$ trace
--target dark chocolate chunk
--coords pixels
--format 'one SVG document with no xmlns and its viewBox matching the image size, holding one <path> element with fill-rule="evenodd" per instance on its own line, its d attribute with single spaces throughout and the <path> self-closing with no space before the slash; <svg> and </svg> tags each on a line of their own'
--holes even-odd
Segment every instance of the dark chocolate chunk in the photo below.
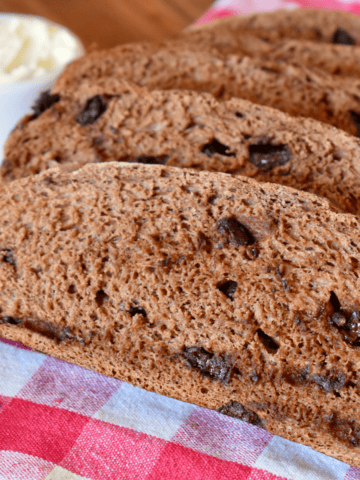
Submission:
<svg viewBox="0 0 360 480">
<path fill-rule="evenodd" d="M 342 372 L 331 372 L 330 376 L 327 377 L 322 375 L 312 375 L 310 378 L 311 380 L 327 392 L 338 391 L 342 389 L 346 381 L 346 375 Z"/>
<path fill-rule="evenodd" d="M 158 164 L 161 165 L 165 165 L 170 157 L 167 155 L 161 155 L 156 157 L 152 156 L 141 156 L 137 157 L 134 161 L 134 163 L 138 163 L 145 164 L 154 165 Z"/>
<path fill-rule="evenodd" d="M 16 266 L 16 261 L 13 255 L 13 250 L 11 249 L 6 248 L 2 250 L 1 249 L 0 254 L 3 255 L 2 261 L 9 264 L 13 266 Z"/>
<path fill-rule="evenodd" d="M 37 118 L 45 111 L 51 107 L 60 100 L 60 96 L 57 94 L 51 95 L 49 90 L 42 92 L 32 107 L 31 107 L 34 112 L 32 119 L 36 119 Z"/>
<path fill-rule="evenodd" d="M 360 317 L 359 313 L 354 311 L 348 318 L 344 327 L 345 335 L 345 340 L 349 341 L 350 342 L 354 342 L 359 339 L 360 335 Z"/>
<path fill-rule="evenodd" d="M 80 114 L 76 118 L 77 122 L 82 126 L 94 123 L 107 109 L 107 105 L 102 95 L 96 95 L 87 101 L 84 108 Z"/>
<path fill-rule="evenodd" d="M 275 353 L 279 348 L 279 346 L 275 340 L 264 332 L 263 330 L 259 329 L 257 331 L 258 336 L 262 343 L 270 353 Z"/>
<path fill-rule="evenodd" d="M 345 30 L 341 28 L 338 28 L 334 33 L 332 39 L 332 43 L 334 44 L 351 45 L 355 45 L 356 43 L 355 39 Z"/>
<path fill-rule="evenodd" d="M 249 146 L 249 161 L 261 170 L 261 171 L 266 172 L 277 166 L 283 166 L 291 159 L 292 153 L 288 146 L 283 144 L 278 145 L 274 145 L 269 138 L 265 137 L 258 140 L 258 142 Z"/>
<path fill-rule="evenodd" d="M 354 111 L 350 111 L 351 118 L 357 129 L 357 136 L 360 137 L 360 113 L 358 113 Z"/>
<path fill-rule="evenodd" d="M 213 196 L 209 197 L 208 202 L 212 204 L 214 204 L 216 199 L 219 197 L 216 195 L 211 195 Z"/>
<path fill-rule="evenodd" d="M 294 386 L 300 385 L 304 385 L 308 380 L 309 367 L 308 365 L 300 371 L 293 369 L 288 368 L 282 373 L 281 378 L 284 381 Z"/>
<path fill-rule="evenodd" d="M 132 317 L 138 314 L 143 315 L 141 316 L 145 317 L 147 316 L 147 312 L 141 307 L 135 306 L 134 308 L 132 305 L 128 311 L 128 312 L 131 316 Z"/>
<path fill-rule="evenodd" d="M 228 146 L 224 145 L 217 140 L 215 138 L 213 141 L 205 145 L 204 146 L 201 151 L 203 153 L 210 157 L 217 153 L 224 156 L 231 157 L 236 157 L 236 153 L 232 152 L 228 152 L 229 148 Z"/>
<path fill-rule="evenodd" d="M 334 309 L 335 313 L 328 319 L 329 325 L 335 326 L 342 335 L 343 339 L 354 347 L 360 347 L 360 315 L 358 311 L 353 311 L 350 315 L 345 313 L 342 309 L 339 301 L 333 291 L 331 293 L 330 301 Z"/>
<path fill-rule="evenodd" d="M 341 308 L 341 305 L 339 300 L 335 293 L 336 292 L 331 291 L 330 298 L 330 302 L 334 310 L 334 312 L 340 312 Z"/>
<path fill-rule="evenodd" d="M 237 282 L 230 280 L 229 280 L 217 286 L 218 289 L 229 298 L 233 301 L 234 299 L 234 295 L 236 291 L 238 285 Z"/>
<path fill-rule="evenodd" d="M 98 307 L 100 307 L 105 303 L 107 302 L 109 298 L 107 294 L 101 289 L 96 293 L 95 302 L 96 302 Z"/>
<path fill-rule="evenodd" d="M 338 417 L 338 416 L 335 412 L 328 417 L 327 422 L 328 428 L 331 434 L 340 441 L 345 444 L 351 447 L 360 447 L 360 428 L 355 420 L 344 420 Z"/>
<path fill-rule="evenodd" d="M 68 338 L 73 338 L 68 327 L 63 328 L 58 325 L 54 325 L 46 321 L 34 318 L 32 319 L 29 318 L 24 320 L 23 325 L 26 328 L 32 331 L 40 334 L 50 339 L 55 340 L 60 342 Z"/>
<path fill-rule="evenodd" d="M 309 367 L 308 364 L 305 368 L 299 371 L 295 369 L 288 368 L 282 373 L 281 378 L 286 382 L 294 386 L 305 385 L 306 383 L 313 382 L 327 392 L 333 392 L 341 390 L 344 386 L 347 380 L 346 375 L 342 372 L 336 371 L 333 369 L 326 375 L 322 375 L 318 374 L 310 376 L 309 373 Z"/>
<path fill-rule="evenodd" d="M 5 317 L 0 317 L 0 322 L 3 323 L 13 325 L 20 325 L 22 322 L 23 324 L 23 319 L 20 319 L 15 317 L 7 316 L 3 316 Z"/>
<path fill-rule="evenodd" d="M 232 367 L 225 355 L 219 355 L 213 354 L 207 351 L 202 347 L 185 347 L 184 354 L 190 365 L 200 371 L 205 375 L 210 377 L 211 379 L 219 381 L 228 382 L 229 380 L 230 374 Z"/>
<path fill-rule="evenodd" d="M 232 401 L 227 404 L 219 409 L 219 413 L 241 420 L 261 428 L 266 429 L 263 422 L 256 413 L 248 409 L 241 404 L 235 401 Z"/>
<path fill-rule="evenodd" d="M 224 236 L 231 245 L 239 246 L 244 245 L 250 245 L 255 243 L 255 239 L 246 227 L 239 222 L 234 218 L 227 218 L 227 217 L 220 220 L 217 224 L 217 228 L 220 234 Z"/>
</svg>

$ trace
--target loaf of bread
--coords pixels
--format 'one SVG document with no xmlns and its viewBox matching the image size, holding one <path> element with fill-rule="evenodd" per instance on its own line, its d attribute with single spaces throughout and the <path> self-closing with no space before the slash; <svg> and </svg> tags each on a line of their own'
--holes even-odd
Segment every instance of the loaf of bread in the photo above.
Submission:
<svg viewBox="0 0 360 480">
<path fill-rule="evenodd" d="M 306 116 L 335 126 L 355 135 L 359 135 L 360 113 L 360 79 L 337 77 L 320 70 L 315 71 L 300 65 L 294 65 L 241 55 L 224 56 L 202 50 L 196 51 L 181 42 L 171 47 L 167 46 L 162 48 L 146 46 L 143 52 L 138 44 L 117 47 L 106 51 L 96 51 L 82 57 L 66 67 L 52 90 L 53 94 L 65 95 L 77 88 L 86 80 L 92 82 L 105 77 L 132 81 L 136 84 L 151 89 L 188 89 L 196 91 L 212 93 L 217 99 L 226 100 L 236 96 L 256 103 L 274 107 L 295 116 Z M 189 42 L 196 46 L 197 42 Z"/>
<path fill-rule="evenodd" d="M 248 420 L 276 434 L 301 443 L 356 466 L 360 466 L 360 379 L 358 365 L 360 361 L 360 225 L 358 217 L 335 212 L 327 201 L 311 194 L 272 184 L 261 184 L 248 178 L 166 167 L 120 163 L 91 164 L 74 173 L 52 170 L 14 182 L 0 192 L 0 335 L 23 343 L 37 350 L 129 382 L 140 387 Z"/>
<path fill-rule="evenodd" d="M 209 170 L 253 177 L 262 182 L 273 182 L 309 191 L 328 198 L 340 209 L 354 213 L 360 212 L 360 144 L 358 139 L 342 131 L 310 119 L 294 118 L 274 109 L 257 105 L 238 99 L 222 102 L 216 101 L 211 95 L 185 91 L 147 91 L 116 80 L 116 78 L 85 82 L 68 96 L 43 95 L 38 103 L 34 115 L 26 117 L 12 133 L 5 147 L 5 159 L 0 169 L 0 177 L 3 183 L 57 166 L 66 170 L 75 170 L 90 162 L 129 161 L 144 163 L 157 163 L 200 170 Z"/>
</svg>

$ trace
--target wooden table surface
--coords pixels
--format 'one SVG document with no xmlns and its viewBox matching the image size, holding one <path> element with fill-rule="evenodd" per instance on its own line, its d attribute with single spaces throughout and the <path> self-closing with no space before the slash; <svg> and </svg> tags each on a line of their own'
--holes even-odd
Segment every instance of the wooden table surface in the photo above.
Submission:
<svg viewBox="0 0 360 480">
<path fill-rule="evenodd" d="M 87 48 L 94 42 L 101 48 L 106 48 L 122 43 L 146 40 L 161 40 L 174 35 L 197 19 L 208 9 L 212 2 L 211 0 L 0 0 L 0 11 L 7 12 L 29 13 L 43 16 L 67 27 L 79 36 Z"/>
</svg>

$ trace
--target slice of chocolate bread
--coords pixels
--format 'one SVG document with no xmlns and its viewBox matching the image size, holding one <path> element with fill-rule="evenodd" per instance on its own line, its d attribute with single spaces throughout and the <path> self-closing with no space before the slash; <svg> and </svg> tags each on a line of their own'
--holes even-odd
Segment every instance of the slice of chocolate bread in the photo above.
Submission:
<svg viewBox="0 0 360 480">
<path fill-rule="evenodd" d="M 329 43 L 326 44 L 303 39 L 284 38 L 272 41 L 262 38 L 261 32 L 255 33 L 243 31 L 241 35 L 235 30 L 228 28 L 228 19 L 213 24 L 207 24 L 202 27 L 192 27 L 184 30 L 178 37 L 168 41 L 165 45 L 174 46 L 184 44 L 184 48 L 210 52 L 214 54 L 225 56 L 231 54 L 247 55 L 252 57 L 256 57 L 271 61 L 285 62 L 311 68 L 321 69 L 333 75 L 360 78 L 360 46 L 353 46 Z"/>
<path fill-rule="evenodd" d="M 322 9 L 323 10 L 316 10 L 296 9 L 290 10 L 283 9 L 270 12 L 262 12 L 246 15 L 242 15 L 212 22 L 198 28 L 216 28 L 217 25 L 224 25 L 238 35 L 242 35 L 244 31 L 251 32 L 264 39 L 270 41 L 278 40 L 284 38 L 288 38 L 310 40 L 315 42 L 339 44 L 351 46 L 356 45 L 360 45 L 360 19 L 358 15 L 343 11 Z"/>
<path fill-rule="evenodd" d="M 358 126 L 354 119 L 360 112 L 360 79 L 337 77 L 320 70 L 314 71 L 304 67 L 240 55 L 225 56 L 205 51 L 197 51 L 181 43 L 176 45 L 153 50 L 147 45 L 144 54 L 138 45 L 134 45 L 133 56 L 131 46 L 120 47 L 103 52 L 94 52 L 76 61 L 65 69 L 52 90 L 53 94 L 65 95 L 77 89 L 86 80 L 95 83 L 99 79 L 106 77 L 132 81 L 136 84 L 151 89 L 187 89 L 210 93 L 222 100 L 238 97 L 260 104 L 271 106 L 296 116 L 308 116 L 343 129 L 354 135 L 358 135 Z"/>
<path fill-rule="evenodd" d="M 143 163 L 158 163 L 201 170 L 209 170 L 253 177 L 262 182 L 268 181 L 306 190 L 328 198 L 338 207 L 352 213 L 360 213 L 360 144 L 358 139 L 332 127 L 310 119 L 294 118 L 276 110 L 237 99 L 219 103 L 211 95 L 185 91 L 147 91 L 109 77 L 97 82 L 84 83 L 69 96 L 45 98 L 40 104 L 52 105 L 41 113 L 41 109 L 21 122 L 10 136 L 5 149 L 5 160 L 0 170 L 3 183 L 57 166 L 67 170 L 75 170 L 87 163 L 125 160 Z"/>
<path fill-rule="evenodd" d="M 360 223 L 358 217 L 334 212 L 326 199 L 273 184 L 261 184 L 249 178 L 155 166 L 109 163 L 88 165 L 73 174 L 54 170 L 14 182 L 0 191 L 0 335 L 23 343 L 40 351 L 129 382 L 143 388 L 240 417 L 279 435 L 304 444 L 356 466 L 360 466 L 360 312 Z"/>
</svg>

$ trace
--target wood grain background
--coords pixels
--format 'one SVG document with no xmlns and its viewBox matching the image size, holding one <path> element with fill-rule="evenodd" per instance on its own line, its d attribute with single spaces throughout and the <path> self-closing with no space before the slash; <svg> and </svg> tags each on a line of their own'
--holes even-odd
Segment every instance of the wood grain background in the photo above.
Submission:
<svg viewBox="0 0 360 480">
<path fill-rule="evenodd" d="M 146 40 L 161 40 L 173 36 L 201 16 L 211 4 L 212 0 L 0 0 L 0 11 L 7 12 L 29 13 L 43 16 L 67 27 L 79 36 L 86 48 L 94 42 L 101 48 L 111 47 L 121 43 Z"/>
</svg>

